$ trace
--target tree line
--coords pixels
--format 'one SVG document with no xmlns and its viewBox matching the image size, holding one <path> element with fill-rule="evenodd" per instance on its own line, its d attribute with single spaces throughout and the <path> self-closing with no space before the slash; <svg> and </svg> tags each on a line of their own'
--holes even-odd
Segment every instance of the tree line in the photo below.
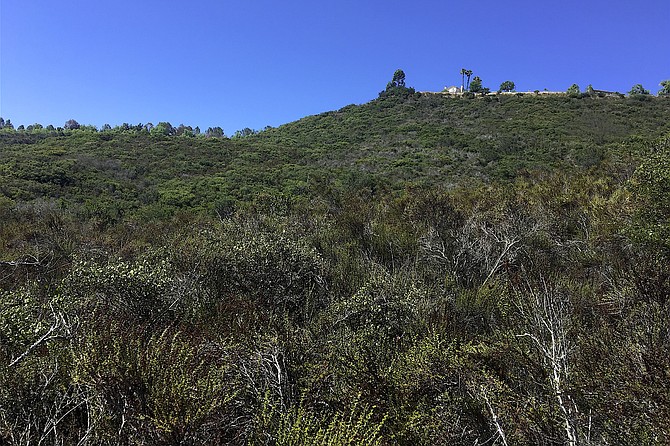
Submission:
<svg viewBox="0 0 670 446">
<path fill-rule="evenodd" d="M 227 138 L 222 127 L 208 127 L 206 131 L 202 132 L 198 126 L 194 127 L 182 124 L 175 126 L 168 122 L 160 122 L 155 125 L 153 123 L 139 124 L 134 125 L 126 123 L 113 127 L 109 124 L 104 124 L 99 130 L 96 126 L 90 125 L 82 125 L 74 119 L 70 119 L 65 122 L 62 127 L 55 127 L 51 124 L 46 126 L 38 123 L 25 126 L 19 124 L 16 128 L 11 120 L 0 117 L 0 131 L 10 132 L 13 131 L 47 135 L 64 135 L 66 132 L 76 130 L 92 132 L 131 133 L 139 134 L 142 133 L 154 136 L 170 136 L 193 137 L 216 138 Z M 247 137 L 272 128 L 271 126 L 267 126 L 262 130 L 255 130 L 250 128 L 246 128 L 235 131 L 231 138 L 240 138 Z"/>
</svg>

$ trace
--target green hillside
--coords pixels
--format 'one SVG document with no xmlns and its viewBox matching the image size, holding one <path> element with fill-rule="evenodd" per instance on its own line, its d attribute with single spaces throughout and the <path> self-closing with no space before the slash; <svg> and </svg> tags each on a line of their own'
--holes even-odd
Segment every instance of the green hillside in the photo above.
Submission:
<svg viewBox="0 0 670 446">
<path fill-rule="evenodd" d="M 122 216 L 143 214 L 152 217 L 171 215 L 177 209 L 199 209 L 211 211 L 254 200 L 258 193 L 310 197 L 331 189 L 338 193 L 368 187 L 392 191 L 417 186 L 449 187 L 480 182 L 508 181 L 520 174 L 538 171 L 588 169 L 638 151 L 639 141 L 651 141 L 670 130 L 670 107 L 667 98 L 636 99 L 549 97 L 530 95 L 467 99 L 418 93 L 407 98 L 389 97 L 308 118 L 244 138 L 169 137 L 151 135 L 146 131 L 116 129 L 98 132 L 86 130 L 49 131 L 41 129 L 30 132 L 0 131 L 0 193 L 12 201 L 24 202 L 36 199 L 53 199 L 78 212 L 116 221 Z"/>
<path fill-rule="evenodd" d="M 646 96 L 622 98 L 510 95 L 467 98 L 404 91 L 359 104 L 244 136 L 208 137 L 161 123 L 150 131 L 143 125 L 104 129 L 0 128 L 0 444 L 315 445 L 669 445 L 670 439 L 670 99 Z"/>
<path fill-rule="evenodd" d="M 314 116 L 262 133 L 262 138 L 281 144 L 304 149 L 315 163 L 346 167 L 372 172 L 399 182 L 429 184 L 459 183 L 473 177 L 489 180 L 511 179 L 522 170 L 589 167 L 601 161 L 607 152 L 617 151 L 621 144 L 637 137 L 655 138 L 670 130 L 669 110 L 667 98 L 650 98 L 648 102 L 634 99 L 572 98 L 566 95 L 556 96 L 523 95 L 515 96 L 499 96 L 468 99 L 437 94 L 424 94 L 403 98 L 390 97 Z"/>
</svg>

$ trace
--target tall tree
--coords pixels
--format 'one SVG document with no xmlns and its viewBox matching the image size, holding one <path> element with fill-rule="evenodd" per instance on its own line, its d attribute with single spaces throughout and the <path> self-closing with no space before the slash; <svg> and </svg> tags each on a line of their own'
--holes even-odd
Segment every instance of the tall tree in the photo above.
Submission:
<svg viewBox="0 0 670 446">
<path fill-rule="evenodd" d="M 660 86 L 663 87 L 658 93 L 658 96 L 670 96 L 670 80 L 665 80 L 660 82 Z"/>
<path fill-rule="evenodd" d="M 461 92 L 464 92 L 465 82 L 465 75 L 468 70 L 464 69 L 466 68 L 461 68 L 460 73 L 462 76 Z"/>
<path fill-rule="evenodd" d="M 473 92 L 474 93 L 483 92 L 483 87 L 482 80 L 479 76 L 475 76 L 472 81 L 472 83 L 469 87 L 469 91 Z"/>
<path fill-rule="evenodd" d="M 507 80 L 507 81 L 502 82 L 500 86 L 498 91 L 501 92 L 511 92 L 515 90 L 515 83 L 512 81 Z"/>
<path fill-rule="evenodd" d="M 235 131 L 233 138 L 241 138 L 248 137 L 254 135 L 259 132 L 250 128 L 246 127 L 246 128 L 239 130 Z"/>
<path fill-rule="evenodd" d="M 400 69 L 397 69 L 394 73 L 392 80 L 392 83 L 394 87 L 405 87 L 405 76 L 406 78 L 404 71 Z"/>
<path fill-rule="evenodd" d="M 224 137 L 224 132 L 222 128 L 217 126 L 218 127 L 209 127 L 206 131 L 205 136 L 208 137 L 215 137 L 220 138 Z"/>
<path fill-rule="evenodd" d="M 633 96 L 636 95 L 648 95 L 650 94 L 649 90 L 644 89 L 644 88 L 641 84 L 637 84 L 632 87 L 628 94 Z"/>
<path fill-rule="evenodd" d="M 394 73 L 391 81 L 387 83 L 385 90 L 379 93 L 379 97 L 387 97 L 394 96 L 405 97 L 414 93 L 414 89 L 406 87 L 406 83 L 405 81 L 406 77 L 404 71 L 398 68 Z"/>
<path fill-rule="evenodd" d="M 176 129 L 168 122 L 159 122 L 156 126 L 151 129 L 150 132 L 152 135 L 167 136 L 171 136 L 175 134 Z"/>
<path fill-rule="evenodd" d="M 74 119 L 70 119 L 64 124 L 64 128 L 67 129 L 72 129 L 72 130 L 81 128 L 80 127 L 80 124 L 75 120 Z"/>
<path fill-rule="evenodd" d="M 469 70 L 466 70 L 465 74 L 467 77 L 467 85 L 466 89 L 469 90 L 470 86 L 470 79 L 473 73 L 473 71 L 468 69 Z"/>
<path fill-rule="evenodd" d="M 571 96 L 579 96 L 581 91 L 579 85 L 575 83 L 576 84 L 572 84 L 567 90 L 566 93 Z"/>
</svg>

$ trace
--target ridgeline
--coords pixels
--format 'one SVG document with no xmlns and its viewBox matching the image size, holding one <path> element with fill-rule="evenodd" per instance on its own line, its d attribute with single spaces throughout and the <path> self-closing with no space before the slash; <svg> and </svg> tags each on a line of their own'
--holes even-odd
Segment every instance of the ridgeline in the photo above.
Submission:
<svg viewBox="0 0 670 446">
<path fill-rule="evenodd" d="M 127 215 L 168 216 L 180 209 L 213 210 L 253 201 L 259 193 L 307 198 L 328 191 L 354 191 L 363 187 L 397 191 L 411 186 L 447 188 L 461 185 L 513 180 L 519 175 L 541 172 L 586 170 L 637 153 L 641 143 L 652 141 L 670 130 L 670 102 L 665 98 L 636 99 L 547 97 L 533 95 L 484 97 L 473 100 L 418 93 L 409 97 L 388 97 L 313 116 L 243 138 L 220 138 L 155 136 L 144 130 L 112 130 L 96 132 L 88 130 L 0 132 L 2 147 L 0 193 L 11 201 L 53 200 L 70 209 L 115 221 Z"/>
</svg>

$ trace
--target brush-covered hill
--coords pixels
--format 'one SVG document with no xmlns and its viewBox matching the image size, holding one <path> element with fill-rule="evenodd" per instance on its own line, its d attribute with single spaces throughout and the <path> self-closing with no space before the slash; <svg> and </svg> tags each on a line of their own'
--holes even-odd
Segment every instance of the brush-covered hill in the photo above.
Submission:
<svg viewBox="0 0 670 446">
<path fill-rule="evenodd" d="M 0 444 L 319 445 L 668 445 L 670 434 L 670 100 L 659 98 L 580 98 L 526 95 L 465 98 L 407 92 L 311 117 L 244 138 L 162 136 L 141 126 L 107 129 L 0 131 Z"/>
<path fill-rule="evenodd" d="M 351 105 L 340 110 L 309 117 L 263 133 L 260 137 L 303 150 L 318 165 L 341 166 L 376 173 L 391 180 L 424 183 L 459 182 L 474 177 L 490 180 L 511 179 L 524 169 L 581 168 L 596 165 L 609 153 L 617 152 L 621 144 L 639 138 L 655 138 L 670 130 L 670 104 L 667 99 L 649 97 L 647 101 L 629 98 L 574 98 L 567 95 L 547 96 L 518 94 L 481 97 L 469 99 L 440 94 L 423 93 L 404 97 L 385 97 L 360 106 Z"/>
<path fill-rule="evenodd" d="M 259 193 L 300 197 L 365 188 L 399 190 L 409 186 L 449 187 L 480 182 L 507 181 L 521 174 L 537 171 L 588 169 L 636 152 L 641 142 L 650 141 L 670 130 L 670 100 L 663 98 L 573 98 L 568 96 L 508 95 L 469 99 L 435 94 L 415 94 L 404 96 L 390 96 L 306 118 L 244 138 L 222 138 L 155 136 L 144 130 L 72 131 L 0 131 L 0 196 L 13 202 L 28 202 L 36 199 L 52 201 L 90 215 L 116 220 L 124 215 L 167 216 L 179 209 L 223 210 L 254 199 Z"/>
</svg>

